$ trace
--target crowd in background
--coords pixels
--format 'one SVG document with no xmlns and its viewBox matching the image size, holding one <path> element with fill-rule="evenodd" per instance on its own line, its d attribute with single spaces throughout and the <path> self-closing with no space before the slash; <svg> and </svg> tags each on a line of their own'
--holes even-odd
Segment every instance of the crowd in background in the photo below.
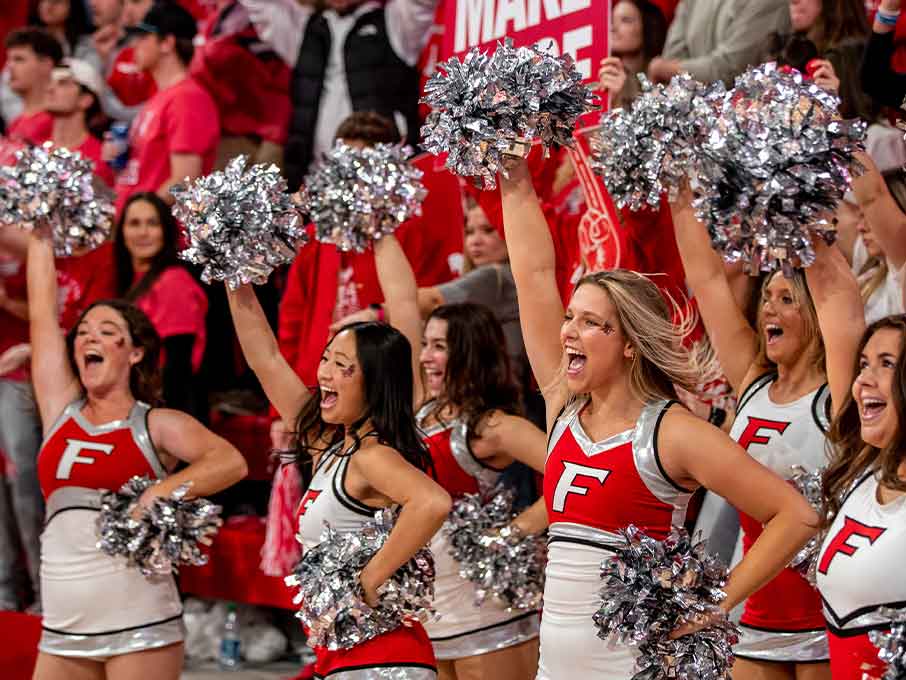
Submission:
<svg viewBox="0 0 906 680">
<path fill-rule="evenodd" d="M 91 301 L 116 297 L 132 301 L 148 315 L 162 340 L 165 403 L 209 422 L 212 412 L 264 412 L 268 406 L 238 352 L 223 289 L 200 282 L 198 271 L 178 258 L 182 229 L 171 213 L 171 186 L 221 167 L 239 153 L 280 166 L 294 191 L 315 158 L 340 138 L 350 143 L 408 142 L 417 148 L 420 120 L 419 91 L 433 64 L 434 25 L 441 13 L 436 0 L 163 0 L 7 0 L 0 18 L 5 63 L 0 90 L 0 163 L 11 163 L 17 148 L 47 142 L 78 151 L 94 162 L 97 176 L 116 193 L 117 212 L 112 240 L 94 252 L 58 259 L 61 323 L 67 328 Z M 906 22 L 881 35 L 870 27 L 876 3 L 853 0 L 617 0 L 612 4 L 610 57 L 600 64 L 598 87 L 614 107 L 630 105 L 640 90 L 638 73 L 660 83 L 685 70 L 701 81 L 731 81 L 749 65 L 773 60 L 809 73 L 818 85 L 838 92 L 843 116 L 865 118 L 869 126 L 867 170 L 839 210 L 839 240 L 861 285 L 868 321 L 904 311 L 906 148 L 895 124 L 903 95 L 888 84 L 906 78 Z M 476 191 L 442 170 L 431 156 L 416 156 L 429 192 L 421 217 L 401 227 L 397 235 L 418 279 L 418 305 L 425 318 L 441 303 L 474 302 L 487 305 L 502 324 L 525 412 L 543 427 L 543 412 L 528 370 L 503 231 L 499 194 Z M 28 312 L 25 297 L 24 238 L 4 232 L 0 241 L 0 441 L 5 478 L 0 486 L 0 609 L 21 609 L 37 601 L 38 540 L 44 513 L 34 465 L 42 431 L 29 382 Z M 581 274 L 606 261 L 659 276 L 653 280 L 677 300 L 687 298 L 687 275 L 674 240 L 670 208 L 618 214 L 615 236 L 583 228 L 587 204 L 573 159 L 561 152 L 549 158 L 532 155 L 528 161 L 557 249 L 558 282 L 564 297 Z M 332 246 L 313 244 L 258 292 L 286 359 L 308 385 L 314 384 L 317 363 L 329 334 L 348 321 L 385 318 L 373 255 L 342 253 Z M 732 390 L 725 385 L 688 399 L 695 412 L 719 424 L 732 422 Z M 743 307 L 758 287 L 736 268 L 727 267 L 728 282 Z M 268 447 L 285 448 L 288 425 L 275 418 Z M 18 582 L 21 559 L 28 566 L 31 584 Z"/>
</svg>

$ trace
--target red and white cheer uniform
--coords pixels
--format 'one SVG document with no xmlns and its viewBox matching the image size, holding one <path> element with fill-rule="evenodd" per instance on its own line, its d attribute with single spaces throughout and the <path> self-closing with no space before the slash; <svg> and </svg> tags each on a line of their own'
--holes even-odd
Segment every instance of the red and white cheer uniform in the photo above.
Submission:
<svg viewBox="0 0 906 680">
<path fill-rule="evenodd" d="M 624 543 L 616 531 L 633 524 L 658 541 L 666 537 L 672 525 L 683 525 L 690 493 L 671 480 L 663 470 L 658 454 L 657 435 L 662 418 L 674 402 L 660 401 L 645 405 L 634 427 L 598 442 L 592 441 L 582 427 L 579 416 L 588 401 L 584 399 L 568 405 L 552 428 L 544 477 L 544 495 L 551 527 L 541 630 L 538 680 L 625 680 L 633 676 L 637 650 L 624 644 L 606 642 L 598 638 L 593 616 L 600 604 L 601 563 L 610 556 L 613 547 Z"/>
<path fill-rule="evenodd" d="M 479 655 L 517 645 L 538 637 L 538 611 L 508 611 L 504 605 L 488 599 L 478 608 L 474 603 L 477 586 L 459 575 L 459 564 L 451 557 L 449 540 L 442 528 L 433 538 L 430 545 L 436 568 L 434 605 L 438 618 L 426 625 L 437 659 L 450 660 Z M 464 419 L 456 418 L 427 427 L 422 426 L 434 405 L 428 402 L 419 412 L 416 417 L 433 460 L 438 482 L 455 501 L 467 494 L 490 492 L 498 483 L 501 471 L 490 467 L 475 457 L 468 444 L 468 428 Z"/>
<path fill-rule="evenodd" d="M 829 419 L 829 391 L 826 384 L 790 403 L 778 404 L 770 400 L 769 387 L 776 378 L 775 372 L 757 378 L 741 395 L 735 420 L 730 435 L 755 459 L 787 480 L 792 476 L 794 464 L 812 472 L 826 464 L 825 437 Z M 742 636 L 733 651 L 739 657 L 757 660 L 794 663 L 823 661 L 828 659 L 827 641 L 818 593 L 795 569 L 785 568 L 780 574 L 746 600 L 741 621 Z M 743 549 L 747 552 L 762 532 L 763 524 L 740 512 L 740 522 L 743 532 Z"/>
<path fill-rule="evenodd" d="M 382 677 L 397 680 L 434 680 L 436 676 L 436 663 L 430 641 L 422 625 L 416 622 L 409 626 L 403 626 L 348 649 L 334 651 L 316 647 L 315 677 L 333 680 L 377 680 Z M 299 531 L 303 545 L 303 552 L 319 545 L 325 522 L 338 532 L 360 532 L 381 508 L 372 508 L 349 495 L 344 487 L 351 455 L 341 453 L 341 447 L 335 447 L 321 455 L 310 484 L 299 506 Z"/>
<path fill-rule="evenodd" d="M 43 628 L 39 649 L 48 654 L 105 660 L 109 657 L 166 646 L 183 641 L 182 604 L 172 575 L 148 579 L 121 558 L 110 557 L 98 550 L 96 524 L 101 490 L 117 490 L 136 474 L 159 480 L 167 475 L 155 451 L 147 427 L 148 405 L 137 401 L 126 419 L 94 426 L 80 413 L 85 401 L 81 399 L 68 405 L 46 436 L 38 458 L 39 481 L 47 504 L 46 523 L 41 539 L 41 584 Z"/>
<path fill-rule="evenodd" d="M 866 473 L 848 495 L 824 539 L 817 567 L 817 584 L 821 597 L 828 630 L 832 676 L 835 680 L 856 680 L 881 678 L 887 666 L 878 659 L 878 650 L 868 639 L 868 631 L 886 629 L 889 623 L 880 615 L 880 609 L 886 607 L 897 609 L 906 606 L 906 581 L 903 577 L 902 566 L 906 557 L 906 496 L 901 496 L 886 504 L 878 502 L 878 479 L 874 473 Z"/>
</svg>

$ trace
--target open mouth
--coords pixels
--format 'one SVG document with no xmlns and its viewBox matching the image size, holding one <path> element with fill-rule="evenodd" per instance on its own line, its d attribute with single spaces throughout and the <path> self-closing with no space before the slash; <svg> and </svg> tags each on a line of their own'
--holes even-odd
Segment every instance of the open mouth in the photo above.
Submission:
<svg viewBox="0 0 906 680">
<path fill-rule="evenodd" d="M 329 408 L 333 406 L 337 403 L 338 399 L 338 393 L 334 391 L 325 388 L 321 388 L 321 408 Z"/>
<path fill-rule="evenodd" d="M 586 355 L 572 350 L 567 350 L 567 357 L 568 361 L 567 368 L 567 374 L 571 376 L 575 376 L 582 372 L 587 360 Z"/>
<path fill-rule="evenodd" d="M 766 324 L 765 329 L 767 340 L 767 344 L 770 345 L 778 341 L 782 337 L 783 333 L 783 329 L 779 326 L 775 324 Z"/>
<path fill-rule="evenodd" d="M 879 418 L 886 407 L 886 402 L 882 400 L 874 398 L 864 398 L 861 402 L 860 415 L 862 422 L 870 422 Z"/>
<path fill-rule="evenodd" d="M 87 367 L 100 364 L 104 362 L 104 357 L 100 353 L 90 350 L 85 353 L 84 360 L 85 366 Z"/>
</svg>

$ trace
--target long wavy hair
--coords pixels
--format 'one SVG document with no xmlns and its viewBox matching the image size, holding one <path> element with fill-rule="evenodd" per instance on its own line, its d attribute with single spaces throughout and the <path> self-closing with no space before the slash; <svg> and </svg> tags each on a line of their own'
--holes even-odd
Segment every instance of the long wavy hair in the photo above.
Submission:
<svg viewBox="0 0 906 680">
<path fill-rule="evenodd" d="M 644 275 L 624 268 L 589 274 L 578 281 L 575 291 L 584 285 L 594 285 L 605 291 L 615 307 L 621 330 L 635 352 L 630 369 L 630 387 L 634 396 L 644 402 L 666 399 L 677 399 L 676 385 L 694 393 L 703 370 L 701 359 L 694 350 L 684 345 L 683 341 L 695 324 L 695 315 L 684 315 L 676 301 L 670 300 L 669 304 L 663 292 Z M 568 392 L 565 381 L 567 359 L 564 352 L 559 372 L 552 384 L 542 388 L 545 395 L 561 394 L 569 403 L 579 396 Z"/>
<path fill-rule="evenodd" d="M 119 313 L 126 322 L 133 345 L 144 350 L 142 359 L 130 368 L 129 385 L 133 397 L 152 406 L 162 406 L 162 385 L 160 365 L 160 338 L 149 318 L 139 309 L 127 301 L 116 299 L 95 301 L 85 309 L 66 336 L 67 355 L 74 374 L 79 375 L 74 353 L 75 340 L 79 326 L 87 314 L 93 309 L 100 306 L 108 307 Z"/>
<path fill-rule="evenodd" d="M 369 322 L 347 324 L 337 332 L 351 331 L 355 338 L 357 361 L 361 368 L 365 399 L 363 414 L 356 422 L 344 428 L 326 422 L 322 419 L 320 390 L 316 389 L 298 414 L 296 425 L 298 463 L 306 486 L 311 478 L 312 457 L 341 442 L 347 432 L 354 440 L 353 446 L 340 455 L 353 455 L 360 447 L 363 436 L 374 435 L 380 443 L 396 450 L 413 466 L 426 473 L 433 474 L 433 463 L 416 425 L 413 407 L 414 393 L 414 381 L 410 367 L 412 363 L 412 349 L 407 339 L 398 330 L 384 323 Z M 362 435 L 359 431 L 366 422 L 370 422 L 370 431 Z M 404 365 L 408 370 L 400 371 Z"/>
<path fill-rule="evenodd" d="M 150 192 L 140 192 L 130 196 L 122 209 L 113 234 L 113 251 L 117 294 L 129 301 L 135 301 L 144 295 L 152 286 L 166 269 L 173 266 L 182 266 L 178 256 L 179 226 L 169 207 L 157 194 Z M 135 274 L 131 255 L 127 249 L 123 235 L 123 229 L 131 206 L 140 201 L 148 203 L 155 209 L 163 234 L 163 244 L 161 250 L 154 256 L 150 268 L 138 282 L 134 282 Z"/>
<path fill-rule="evenodd" d="M 470 435 L 474 434 L 481 418 L 490 411 L 498 410 L 511 414 L 519 414 L 520 392 L 513 379 L 509 356 L 506 350 L 506 339 L 500 323 L 486 305 L 470 303 L 442 305 L 433 310 L 426 320 L 436 319 L 446 321 L 447 360 L 443 392 L 432 404 L 431 415 L 442 422 L 441 413 L 450 408 L 458 410 L 466 421 Z"/>
<path fill-rule="evenodd" d="M 895 369 L 894 385 L 891 405 L 897 414 L 897 432 L 889 444 L 882 449 L 868 444 L 862 440 L 858 404 L 850 392 L 832 423 L 828 433 L 831 461 L 824 473 L 822 486 L 823 504 L 822 520 L 825 528 L 830 526 L 840 509 L 845 494 L 852 484 L 868 471 L 876 470 L 881 474 L 880 483 L 887 488 L 906 492 L 906 482 L 901 479 L 898 472 L 906 451 L 906 315 L 895 315 L 883 318 L 870 325 L 864 333 L 859 346 L 853 375 L 859 375 L 861 355 L 867 343 L 876 332 L 886 329 L 897 330 L 900 334 L 900 350 Z"/>
</svg>

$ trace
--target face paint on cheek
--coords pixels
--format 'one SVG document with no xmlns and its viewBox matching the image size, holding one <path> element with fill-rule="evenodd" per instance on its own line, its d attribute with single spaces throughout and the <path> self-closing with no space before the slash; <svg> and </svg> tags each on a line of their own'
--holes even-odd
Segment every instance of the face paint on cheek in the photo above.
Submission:
<svg viewBox="0 0 906 680">
<path fill-rule="evenodd" d="M 125 339 L 121 337 L 116 340 L 116 346 L 122 348 L 125 344 Z"/>
<path fill-rule="evenodd" d="M 615 334 L 615 328 L 609 323 L 605 322 L 601 329 L 604 334 L 609 336 Z"/>
<path fill-rule="evenodd" d="M 355 372 L 355 368 L 354 366 L 350 366 L 345 368 L 341 369 L 341 375 L 342 375 L 347 378 L 352 376 Z"/>
</svg>

